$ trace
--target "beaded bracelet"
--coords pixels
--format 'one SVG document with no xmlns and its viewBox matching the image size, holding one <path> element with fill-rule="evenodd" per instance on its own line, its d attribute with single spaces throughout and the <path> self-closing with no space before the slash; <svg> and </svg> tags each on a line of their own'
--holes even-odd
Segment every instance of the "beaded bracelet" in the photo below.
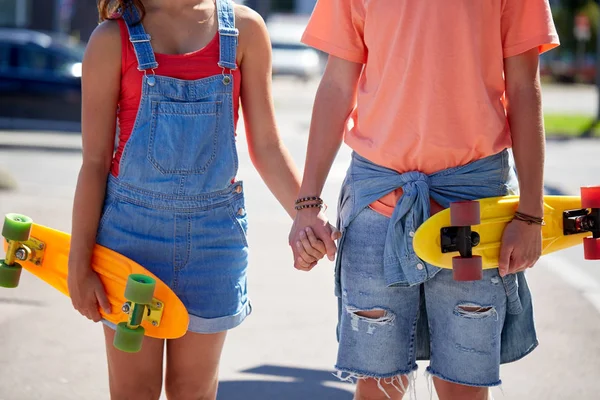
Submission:
<svg viewBox="0 0 600 400">
<path fill-rule="evenodd" d="M 296 210 L 300 210 L 308 208 L 322 208 L 326 207 L 325 205 L 318 203 L 312 203 L 310 204 L 306 204 L 296 205 L 295 208 Z"/>
<path fill-rule="evenodd" d="M 316 196 L 309 196 L 311 197 L 306 197 L 297 199 L 295 203 L 296 205 L 302 203 L 309 201 L 316 201 L 321 204 L 323 201 L 320 197 Z"/>
<path fill-rule="evenodd" d="M 530 225 L 532 224 L 545 225 L 544 219 L 542 218 L 537 217 L 528 215 L 517 211 L 514 215 L 514 219 L 516 219 L 527 223 Z"/>
</svg>

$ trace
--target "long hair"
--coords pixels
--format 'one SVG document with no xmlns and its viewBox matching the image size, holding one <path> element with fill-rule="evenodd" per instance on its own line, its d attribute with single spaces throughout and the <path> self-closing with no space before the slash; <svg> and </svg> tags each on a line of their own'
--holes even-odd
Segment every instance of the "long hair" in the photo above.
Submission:
<svg viewBox="0 0 600 400">
<path fill-rule="evenodd" d="M 100 22 L 106 20 L 113 19 L 119 16 L 121 11 L 125 10 L 128 7 L 135 7 L 138 9 L 142 20 L 145 14 L 145 9 L 142 0 L 98 0 L 98 4 L 97 6 L 99 14 L 99 18 Z"/>
</svg>

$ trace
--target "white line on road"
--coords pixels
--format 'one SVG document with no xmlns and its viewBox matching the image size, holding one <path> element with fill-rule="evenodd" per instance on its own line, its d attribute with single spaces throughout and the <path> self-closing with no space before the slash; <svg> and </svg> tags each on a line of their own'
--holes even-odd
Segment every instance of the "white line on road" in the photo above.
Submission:
<svg viewBox="0 0 600 400">
<path fill-rule="evenodd" d="M 549 269 L 558 275 L 576 289 L 600 312 L 600 284 L 596 279 L 574 263 L 568 261 L 563 257 L 556 255 L 546 255 L 541 259 L 547 264 Z"/>
</svg>

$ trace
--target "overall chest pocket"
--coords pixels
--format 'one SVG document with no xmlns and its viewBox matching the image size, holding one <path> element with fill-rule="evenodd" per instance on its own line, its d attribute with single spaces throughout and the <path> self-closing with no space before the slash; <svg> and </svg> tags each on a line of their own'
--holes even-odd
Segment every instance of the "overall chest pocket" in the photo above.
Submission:
<svg viewBox="0 0 600 400">
<path fill-rule="evenodd" d="M 147 158 L 162 174 L 202 174 L 206 172 L 216 157 L 219 144 L 219 118 L 221 107 L 221 102 L 152 102 L 152 115 Z"/>
</svg>

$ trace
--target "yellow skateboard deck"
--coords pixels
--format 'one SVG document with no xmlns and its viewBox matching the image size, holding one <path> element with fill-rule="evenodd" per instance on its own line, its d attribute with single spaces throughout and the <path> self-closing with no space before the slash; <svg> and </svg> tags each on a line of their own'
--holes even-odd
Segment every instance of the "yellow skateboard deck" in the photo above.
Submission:
<svg viewBox="0 0 600 400">
<path fill-rule="evenodd" d="M 114 251 L 96 244 L 93 251 L 91 268 L 99 275 L 112 308 L 112 313 L 107 314 L 100 308 L 102 318 L 116 325 L 127 322 L 130 328 L 143 327 L 144 335 L 155 338 L 172 339 L 181 337 L 186 333 L 189 321 L 189 315 L 183 303 L 170 288 L 153 274 L 137 263 Z M 0 286 L 2 286 L 2 274 L 21 274 L 15 269 L 15 263 L 69 297 L 67 282 L 70 234 L 31 222 L 29 234 L 19 240 L 4 240 L 4 249 L 6 253 L 6 260 L 0 260 Z M 126 298 L 126 288 L 132 279 L 136 281 L 131 285 L 147 285 L 151 283 L 154 288 L 150 295 L 146 294 L 147 302 L 141 304 L 139 291 L 133 290 L 133 300 Z M 9 213 L 7 219 L 16 218 L 27 219 L 27 217 Z M 15 277 L 7 287 L 16 287 L 19 276 Z M 3 229 L 3 236 L 11 236 L 10 229 Z M 5 220 L 5 226 L 13 222 Z M 131 333 L 127 329 L 125 334 Z M 143 289 L 147 292 L 147 287 Z"/>
<path fill-rule="evenodd" d="M 456 224 L 452 224 L 451 208 L 443 210 L 433 215 L 420 226 L 415 233 L 413 243 L 414 249 L 418 257 L 424 261 L 438 267 L 452 269 L 456 258 L 481 258 L 481 269 L 497 268 L 504 228 L 511 221 L 519 203 L 519 196 L 504 196 L 475 200 L 479 206 L 479 222 L 468 226 L 467 240 L 469 249 L 461 249 L 461 237 L 465 229 Z M 582 198 L 578 196 L 544 196 L 544 216 L 545 224 L 542 228 L 542 255 L 548 254 L 581 244 L 585 238 L 600 236 L 597 221 L 599 212 L 582 207 Z M 596 258 L 598 243 L 593 239 L 588 239 L 590 243 L 586 243 L 586 258 Z"/>
</svg>

